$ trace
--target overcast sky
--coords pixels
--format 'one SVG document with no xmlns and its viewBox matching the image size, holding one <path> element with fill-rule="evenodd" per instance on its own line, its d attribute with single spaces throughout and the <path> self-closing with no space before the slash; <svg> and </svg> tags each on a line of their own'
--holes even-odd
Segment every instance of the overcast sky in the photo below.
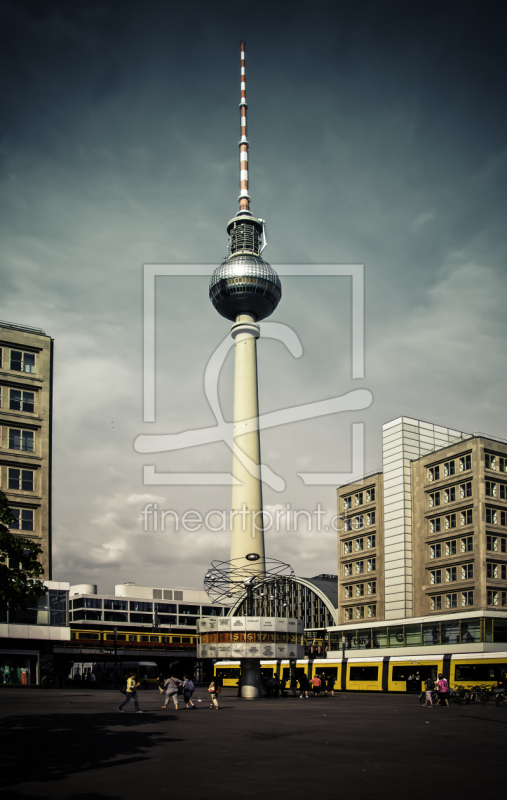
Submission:
<svg viewBox="0 0 507 800">
<path fill-rule="evenodd" d="M 0 79 L 2 83 L 0 225 L 1 319 L 43 328 L 55 341 L 54 462 L 54 578 L 96 583 L 103 592 L 127 580 L 147 585 L 199 587 L 210 559 L 229 557 L 227 532 L 142 531 L 141 510 L 148 501 L 178 512 L 230 508 L 229 487 L 144 486 L 143 465 L 154 465 L 157 472 L 229 472 L 232 455 L 224 442 L 154 456 L 134 452 L 134 440 L 142 433 L 173 433 L 216 425 L 203 388 L 204 368 L 230 327 L 209 304 L 207 277 L 156 279 L 157 407 L 155 424 L 142 422 L 143 264 L 219 265 L 227 248 L 226 224 L 238 207 L 239 41 L 246 39 L 252 210 L 267 220 L 269 245 L 262 254 L 272 264 L 308 264 L 308 278 L 284 278 L 282 300 L 271 320 L 290 326 L 300 338 L 304 355 L 295 359 L 282 343 L 267 339 L 258 342 L 261 413 L 367 389 L 374 397 L 369 408 L 268 429 L 262 435 L 263 461 L 286 482 L 283 492 L 264 487 L 265 507 L 315 510 L 319 501 L 329 517 L 335 512 L 336 486 L 305 486 L 297 472 L 348 472 L 351 467 L 351 423 L 365 423 L 365 471 L 381 467 L 381 423 L 405 415 L 468 431 L 482 431 L 507 438 L 505 362 L 506 315 L 506 21 L 500 5 L 481 2 L 356 2 L 259 4 L 203 3 L 0 0 Z M 268 555 L 289 561 L 300 576 L 337 572 L 336 533 L 308 533 L 302 524 L 299 531 L 270 532 L 265 539 Z M 351 278 L 312 277 L 312 264 L 365 264 L 366 367 L 364 380 L 351 379 Z M 224 416 L 232 418 L 232 354 L 228 356 L 218 384 Z"/>
</svg>

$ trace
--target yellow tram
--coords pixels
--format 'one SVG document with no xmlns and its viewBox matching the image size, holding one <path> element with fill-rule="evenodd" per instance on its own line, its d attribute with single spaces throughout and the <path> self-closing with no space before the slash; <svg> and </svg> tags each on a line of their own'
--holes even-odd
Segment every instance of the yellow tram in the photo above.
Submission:
<svg viewBox="0 0 507 800">
<path fill-rule="evenodd" d="M 296 660 L 295 665 L 296 678 L 304 674 L 309 678 L 318 675 L 334 678 L 334 691 L 356 691 L 395 692 L 421 691 L 427 677 L 437 678 L 439 672 L 446 676 L 451 686 L 460 685 L 472 686 L 477 685 L 495 686 L 499 678 L 507 674 L 507 652 L 482 653 L 434 655 L 414 653 L 409 656 L 389 656 L 383 657 L 347 658 L 344 663 L 340 660 L 318 658 Z M 214 675 L 222 680 L 224 686 L 237 686 L 240 673 L 240 661 L 215 662 Z M 290 661 L 261 660 L 261 674 L 266 678 L 276 675 L 285 681 L 290 675 Z"/>
</svg>

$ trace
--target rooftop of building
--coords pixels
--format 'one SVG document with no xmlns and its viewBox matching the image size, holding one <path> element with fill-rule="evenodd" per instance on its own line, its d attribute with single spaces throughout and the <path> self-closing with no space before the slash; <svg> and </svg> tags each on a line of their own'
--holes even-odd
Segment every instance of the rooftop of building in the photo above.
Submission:
<svg viewBox="0 0 507 800">
<path fill-rule="evenodd" d="M 20 331 L 25 333 L 29 333 L 37 335 L 45 336 L 47 335 L 44 330 L 36 327 L 0 320 L 0 327 Z"/>
</svg>

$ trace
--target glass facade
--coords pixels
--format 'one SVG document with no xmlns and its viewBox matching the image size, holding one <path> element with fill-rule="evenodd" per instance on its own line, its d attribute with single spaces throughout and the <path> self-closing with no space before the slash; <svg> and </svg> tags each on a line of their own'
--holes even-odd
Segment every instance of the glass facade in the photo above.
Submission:
<svg viewBox="0 0 507 800">
<path fill-rule="evenodd" d="M 434 620 L 430 622 L 370 628 L 350 629 L 343 631 L 331 631 L 329 645 L 330 651 L 342 651 L 342 636 L 345 636 L 345 651 L 421 646 L 465 644 L 487 642 L 507 643 L 507 619 L 485 618 L 463 619 L 456 617 L 449 620 Z"/>
</svg>

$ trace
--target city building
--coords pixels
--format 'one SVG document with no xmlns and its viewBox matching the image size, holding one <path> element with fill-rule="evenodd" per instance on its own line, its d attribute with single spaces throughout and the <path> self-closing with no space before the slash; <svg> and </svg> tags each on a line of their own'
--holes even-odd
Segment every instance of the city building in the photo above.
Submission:
<svg viewBox="0 0 507 800">
<path fill-rule="evenodd" d="M 196 648 L 195 636 L 197 619 L 201 616 L 224 616 L 229 609 L 221 604 L 211 604 L 206 592 L 182 588 L 158 588 L 139 586 L 134 583 L 116 585 L 114 594 L 98 593 L 96 585 L 88 584 L 70 586 L 69 614 L 71 631 L 70 640 L 55 647 L 55 654 L 63 672 L 67 674 L 91 672 L 92 664 L 103 664 L 111 661 L 115 651 L 119 661 L 155 660 L 159 668 L 167 669 L 169 664 L 189 660 L 187 669 L 199 672 L 195 664 Z"/>
<path fill-rule="evenodd" d="M 338 489 L 339 536 L 338 625 L 329 630 L 328 652 L 377 649 L 379 657 L 384 650 L 392 655 L 411 646 L 462 650 L 505 648 L 507 633 L 507 441 L 477 432 L 470 434 L 403 417 L 383 425 L 383 469 Z"/>
<path fill-rule="evenodd" d="M 51 500 L 53 340 L 40 329 L 17 324 L 0 321 L 0 489 L 5 493 L 15 519 L 11 529 L 23 536 L 31 539 L 42 548 L 41 560 L 45 578 L 51 579 Z"/>
<path fill-rule="evenodd" d="M 71 635 L 68 616 L 69 583 L 46 580 L 47 593 L 36 601 L 25 611 L 10 611 L 3 608 L 0 612 L 0 684 L 17 684 L 24 685 L 39 684 L 50 678 L 54 670 L 54 645 L 63 645 L 70 641 Z"/>
</svg>

